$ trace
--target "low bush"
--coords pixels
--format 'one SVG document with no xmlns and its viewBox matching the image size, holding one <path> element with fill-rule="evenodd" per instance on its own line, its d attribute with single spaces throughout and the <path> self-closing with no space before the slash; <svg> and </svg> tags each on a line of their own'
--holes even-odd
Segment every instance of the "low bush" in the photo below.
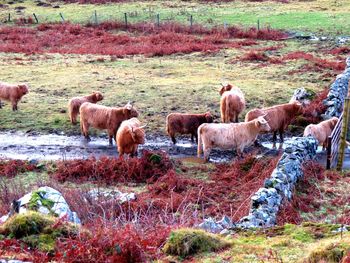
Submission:
<svg viewBox="0 0 350 263">
<path fill-rule="evenodd" d="M 229 247 L 230 243 L 226 240 L 218 235 L 208 233 L 203 230 L 195 229 L 177 229 L 179 230 L 172 231 L 163 249 L 166 254 L 178 256 L 184 258 L 199 253 L 217 251 Z"/>
<path fill-rule="evenodd" d="M 17 174 L 26 172 L 30 171 L 34 171 L 36 168 L 36 166 L 26 161 L 18 160 L 0 160 L 0 176 L 4 176 L 10 178 L 15 177 Z"/>
</svg>

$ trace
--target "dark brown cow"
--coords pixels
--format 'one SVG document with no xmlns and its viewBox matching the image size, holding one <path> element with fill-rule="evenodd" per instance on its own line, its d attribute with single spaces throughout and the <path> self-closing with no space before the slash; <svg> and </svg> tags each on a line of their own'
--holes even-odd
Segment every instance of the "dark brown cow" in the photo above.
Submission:
<svg viewBox="0 0 350 263">
<path fill-rule="evenodd" d="M 175 134 L 191 134 L 191 140 L 193 143 L 195 137 L 197 143 L 198 139 L 197 130 L 200 125 L 204 123 L 209 123 L 213 122 L 213 117 L 209 112 L 202 114 L 191 114 L 173 113 L 169 114 L 166 118 L 166 127 L 168 135 L 171 137 L 173 143 L 176 144 Z"/>
</svg>

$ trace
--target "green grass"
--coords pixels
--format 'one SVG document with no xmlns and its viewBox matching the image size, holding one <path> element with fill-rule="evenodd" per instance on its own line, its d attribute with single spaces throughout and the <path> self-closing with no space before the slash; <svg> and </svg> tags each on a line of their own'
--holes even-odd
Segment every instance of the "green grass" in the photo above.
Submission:
<svg viewBox="0 0 350 263">
<path fill-rule="evenodd" d="M 300 226 L 292 225 L 280 226 L 265 230 L 251 231 L 241 231 L 226 239 L 227 241 L 231 242 L 231 247 L 223 252 L 217 253 L 208 253 L 195 256 L 191 262 L 238 262 L 287 262 L 321 262 L 321 260 L 327 260 L 324 262 L 339 262 L 332 259 L 339 258 L 339 255 L 344 256 L 349 250 L 350 233 L 345 233 L 341 239 L 340 233 L 332 233 L 333 230 L 340 226 L 332 225 L 312 223 L 306 223 Z M 298 238 L 306 235 L 310 238 Z"/>
<path fill-rule="evenodd" d="M 247 110 L 255 107 L 268 106 L 289 101 L 291 95 L 295 89 L 301 86 L 318 92 L 325 85 L 319 78 L 322 73 L 308 72 L 304 74 L 289 74 L 287 73 L 305 63 L 301 61 L 290 61 L 285 64 L 262 67 L 255 63 L 230 62 L 243 54 L 242 50 L 232 49 L 206 55 L 199 53 L 162 57 L 146 58 L 142 56 L 135 56 L 113 61 L 107 55 L 104 62 L 96 61 L 103 56 L 83 55 L 65 55 L 53 54 L 24 56 L 20 54 L 0 53 L 0 80 L 10 82 L 29 82 L 30 91 L 19 104 L 19 111 L 12 112 L 8 102 L 0 111 L 0 130 L 16 130 L 49 132 L 63 132 L 71 134 L 80 134 L 79 125 L 75 126 L 71 125 L 68 118 L 67 107 L 68 100 L 72 97 L 90 93 L 95 90 L 101 91 L 104 95 L 105 99 L 99 103 L 109 106 L 122 106 L 130 100 L 135 101 L 135 106 L 140 110 L 140 118 L 143 123 L 149 122 L 146 132 L 156 134 L 165 134 L 165 117 L 171 112 L 183 112 L 202 113 L 210 110 L 218 119 L 219 115 L 219 83 L 226 80 L 239 86 L 245 94 L 247 103 Z M 283 53 L 295 50 L 318 50 L 318 45 L 307 47 L 302 43 L 289 40 L 286 47 L 279 51 Z M 279 44 L 274 42 L 260 42 L 262 46 Z M 325 83 L 329 84 L 332 79 L 326 79 Z"/>
<path fill-rule="evenodd" d="M 177 21 L 185 24 L 189 24 L 189 18 L 192 14 L 194 23 L 199 23 L 207 25 L 240 24 L 244 26 L 256 26 L 258 18 L 260 21 L 260 26 L 266 26 L 270 25 L 273 28 L 304 31 L 311 32 L 318 32 L 323 31 L 327 34 L 337 34 L 338 31 L 348 34 L 350 33 L 350 24 L 348 21 L 348 17 L 350 10 L 350 2 L 343 0 L 292 1 L 288 4 L 273 2 L 261 2 L 263 3 L 237 1 L 229 3 L 213 4 L 206 4 L 194 1 L 141 1 L 115 4 L 95 5 L 90 5 L 68 4 L 59 3 L 60 9 L 49 7 L 36 6 L 34 1 L 25 0 L 24 3 L 17 3 L 9 6 L 9 9 L 4 8 L 0 10 L 0 15 L 1 21 L 8 17 L 8 12 L 12 14 L 13 19 L 23 16 L 31 16 L 35 12 L 40 22 L 51 22 L 62 21 L 58 13 L 62 13 L 66 21 L 71 21 L 75 23 L 95 22 L 94 12 L 97 11 L 97 21 L 114 20 L 124 20 L 124 13 L 128 13 L 128 21 L 132 22 L 145 21 L 156 22 L 156 15 L 160 14 L 161 21 Z M 16 13 L 14 8 L 17 6 L 22 6 L 26 8 L 20 13 Z"/>
</svg>

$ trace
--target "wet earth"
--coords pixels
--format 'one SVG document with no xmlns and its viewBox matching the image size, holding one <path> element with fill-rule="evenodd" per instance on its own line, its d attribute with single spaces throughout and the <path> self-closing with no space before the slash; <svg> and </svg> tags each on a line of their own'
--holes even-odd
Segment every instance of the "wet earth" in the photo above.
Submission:
<svg viewBox="0 0 350 263">
<path fill-rule="evenodd" d="M 41 161 L 79 159 L 85 159 L 94 156 L 98 158 L 102 156 L 117 157 L 118 153 L 115 145 L 111 146 L 109 145 L 107 137 L 103 135 L 99 137 L 91 137 L 91 141 L 87 142 L 83 136 L 70 135 L 27 133 L 14 131 L 8 132 L 0 132 L 0 159 L 10 159 L 33 160 Z M 139 146 L 139 154 L 143 149 L 152 150 L 161 150 L 165 151 L 173 158 L 177 158 L 185 161 L 197 163 L 202 163 L 203 159 L 197 158 L 197 143 L 191 143 L 190 137 L 185 136 L 177 138 L 178 143 L 174 146 L 169 137 L 162 135 L 148 135 L 145 144 Z M 271 142 L 272 136 L 267 135 L 263 135 L 259 137 L 261 143 L 260 146 L 251 146 L 245 149 L 245 153 L 252 153 L 258 156 L 276 156 L 280 154 L 287 145 L 289 138 L 285 138 L 285 143 L 281 144 L 277 143 L 277 149 Z M 210 155 L 210 161 L 215 163 L 222 162 L 228 162 L 237 157 L 232 150 L 225 150 L 213 149 Z M 319 146 L 315 160 L 325 166 L 326 164 L 326 152 Z M 344 163 L 344 168 L 350 169 L 350 150 L 347 148 Z"/>
<path fill-rule="evenodd" d="M 112 156 L 117 157 L 118 155 L 115 145 L 110 146 L 106 137 L 92 137 L 89 143 L 81 136 L 70 136 L 54 134 L 29 134 L 21 132 L 0 132 L 0 158 L 5 159 L 40 160 L 55 160 L 78 159 L 84 159 L 93 156 L 97 157 L 106 156 Z M 161 150 L 166 151 L 172 158 L 179 158 L 196 162 L 202 161 L 196 157 L 197 153 L 197 143 L 191 143 L 190 139 L 186 137 L 178 138 L 178 143 L 174 146 L 167 136 L 147 136 L 145 145 L 140 145 L 139 152 L 143 149 L 154 150 Z M 268 155 L 272 156 L 277 155 L 285 145 L 276 144 L 281 149 L 273 149 L 272 144 L 267 141 L 262 143 L 262 145 L 257 147 L 253 146 L 247 148 L 245 152 L 251 152 L 257 155 Z M 224 151 L 215 149 L 211 152 L 210 161 L 215 162 L 226 162 L 231 160 L 236 157 L 233 151 Z"/>
</svg>

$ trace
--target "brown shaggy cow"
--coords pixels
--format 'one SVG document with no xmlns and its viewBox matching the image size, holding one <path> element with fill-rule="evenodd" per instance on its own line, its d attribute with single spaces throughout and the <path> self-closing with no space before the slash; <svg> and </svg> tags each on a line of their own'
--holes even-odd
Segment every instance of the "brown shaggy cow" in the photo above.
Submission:
<svg viewBox="0 0 350 263">
<path fill-rule="evenodd" d="M 145 132 L 143 128 L 147 125 L 141 126 L 141 125 L 140 121 L 136 118 L 131 118 L 131 119 L 123 121 L 120 126 L 116 134 L 117 149 L 118 149 L 119 156 L 123 156 L 125 154 L 130 154 L 131 157 L 136 156 L 137 156 L 137 151 L 139 143 L 140 144 L 144 144 L 145 142 Z"/>
<path fill-rule="evenodd" d="M 101 92 L 95 91 L 91 94 L 86 96 L 76 97 L 71 98 L 68 103 L 68 109 L 70 120 L 72 124 L 76 124 L 77 122 L 77 116 L 79 113 L 80 106 L 85 102 L 96 103 L 104 98 Z"/>
<path fill-rule="evenodd" d="M 237 87 L 229 84 L 226 84 L 228 85 L 222 87 L 219 92 L 221 96 L 220 103 L 221 118 L 223 123 L 236 122 L 238 122 L 238 117 L 241 112 L 245 109 L 245 101 L 243 92 Z"/>
<path fill-rule="evenodd" d="M 281 142 L 283 142 L 283 134 L 285 130 L 294 118 L 299 115 L 303 114 L 304 110 L 302 104 L 298 102 L 293 102 L 291 103 L 283 104 L 270 107 L 261 109 L 254 109 L 248 112 L 245 117 L 245 121 L 247 122 L 257 118 L 257 117 L 266 115 L 265 119 L 267 120 L 271 128 L 271 132 L 274 132 L 273 139 L 274 144 L 277 139 L 277 131 L 280 135 Z"/>
<path fill-rule="evenodd" d="M 168 135 L 171 137 L 173 143 L 176 144 L 175 133 L 183 134 L 191 134 L 191 140 L 193 143 L 195 137 L 198 143 L 198 139 L 197 130 L 200 125 L 204 123 L 213 123 L 213 117 L 209 112 L 202 114 L 191 114 L 173 113 L 169 114 L 166 118 L 166 127 Z"/>
<path fill-rule="evenodd" d="M 270 131 L 270 127 L 268 123 L 262 115 L 256 119 L 248 122 L 236 123 L 214 123 L 208 124 L 206 123 L 199 126 L 198 131 L 198 146 L 197 151 L 199 159 L 202 152 L 202 145 L 203 143 L 204 157 L 205 161 L 209 161 L 209 155 L 212 148 L 218 147 L 224 149 L 236 149 L 238 155 L 242 156 L 244 148 L 248 146 L 254 142 L 259 132 L 266 131 Z"/>
<path fill-rule="evenodd" d="M 12 102 L 11 103 L 13 112 L 18 110 L 17 104 L 23 96 L 29 92 L 29 88 L 27 84 L 11 84 L 3 82 L 0 82 L 0 99 L 1 99 Z M 0 108 L 2 108 L 1 100 L 0 101 Z"/>
<path fill-rule="evenodd" d="M 116 139 L 116 133 L 122 121 L 129 119 L 133 117 L 138 117 L 138 113 L 136 109 L 128 102 L 124 107 L 108 107 L 91 103 L 89 102 L 84 102 L 80 108 L 80 125 L 82 133 L 89 142 L 90 138 L 88 132 L 90 125 L 95 128 L 100 129 L 106 129 L 109 137 L 109 142 L 112 146 L 112 138 Z"/>
<path fill-rule="evenodd" d="M 323 150 L 327 148 L 327 140 L 328 138 L 331 134 L 334 128 L 338 121 L 338 117 L 333 117 L 329 119 L 321 122 L 317 124 L 311 124 L 306 127 L 304 131 L 304 136 L 312 136 L 318 140 L 319 144 L 322 144 L 323 148 Z"/>
</svg>

